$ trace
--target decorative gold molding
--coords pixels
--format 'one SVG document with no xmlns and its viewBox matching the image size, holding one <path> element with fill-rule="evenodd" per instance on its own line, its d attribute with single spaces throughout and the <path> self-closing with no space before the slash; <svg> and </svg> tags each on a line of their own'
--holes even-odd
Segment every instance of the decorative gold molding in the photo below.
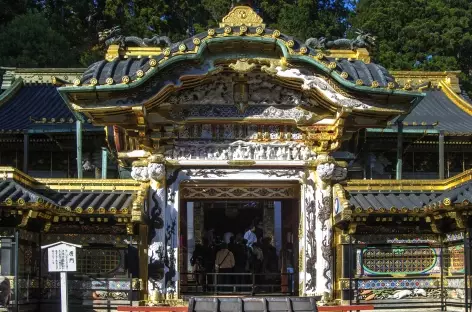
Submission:
<svg viewBox="0 0 472 312">
<path fill-rule="evenodd" d="M 442 180 L 369 180 L 349 180 L 344 188 L 348 191 L 368 191 L 372 190 L 381 191 L 422 191 L 426 192 L 437 191 L 445 191 L 472 180 L 472 169 L 471 169 L 450 178 Z"/>
<path fill-rule="evenodd" d="M 236 26 L 243 26 L 241 25 L 252 27 L 260 27 L 265 28 L 265 23 L 264 25 L 263 20 L 250 6 L 236 6 L 224 17 L 223 17 L 222 21 L 219 25 L 221 28 L 229 26 L 229 27 Z"/>
<path fill-rule="evenodd" d="M 54 190 L 95 191 L 139 191 L 142 187 L 140 182 L 130 179 L 74 179 L 39 179 L 35 180 L 40 184 L 36 188 L 40 189 L 44 189 L 46 188 Z"/>
<path fill-rule="evenodd" d="M 467 113 L 472 116 L 472 105 L 465 100 L 456 93 L 451 85 L 443 81 L 440 81 L 439 84 L 441 86 L 442 90 L 451 101 L 460 108 Z"/>
<path fill-rule="evenodd" d="M 394 76 L 395 80 L 399 85 L 404 87 L 406 86 L 413 87 L 411 86 L 421 85 L 425 83 L 430 82 L 432 87 L 440 87 L 440 82 L 446 82 L 456 94 L 461 92 L 459 82 L 458 75 L 460 71 L 429 72 L 427 71 L 389 71 Z"/>
<path fill-rule="evenodd" d="M 21 78 L 24 83 L 45 84 L 53 84 L 57 80 L 65 81 L 72 85 L 74 79 L 80 79 L 80 78 L 86 69 L 84 68 L 8 68 L 8 74 L 14 77 L 14 81 Z"/>
</svg>

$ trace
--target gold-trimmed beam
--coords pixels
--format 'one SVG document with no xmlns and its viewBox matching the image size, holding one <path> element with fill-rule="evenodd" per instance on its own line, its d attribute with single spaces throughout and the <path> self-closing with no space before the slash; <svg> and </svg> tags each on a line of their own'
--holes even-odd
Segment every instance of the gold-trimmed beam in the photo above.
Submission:
<svg viewBox="0 0 472 312">
<path fill-rule="evenodd" d="M 344 187 L 346 191 L 389 191 L 421 191 L 426 192 L 445 191 L 467 182 L 472 181 L 472 169 L 471 169 L 450 178 L 442 180 L 437 179 L 435 180 L 349 180 Z"/>
</svg>

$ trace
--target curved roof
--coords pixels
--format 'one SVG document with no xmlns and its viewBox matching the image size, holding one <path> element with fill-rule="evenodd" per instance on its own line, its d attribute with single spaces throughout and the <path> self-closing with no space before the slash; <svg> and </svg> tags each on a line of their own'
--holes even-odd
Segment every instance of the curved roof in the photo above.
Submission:
<svg viewBox="0 0 472 312">
<path fill-rule="evenodd" d="M 393 89 L 399 87 L 392 75 L 381 65 L 356 59 L 331 57 L 318 50 L 310 48 L 296 38 L 281 33 L 277 30 L 264 29 L 262 34 L 260 27 L 248 27 L 242 35 L 240 27 L 227 27 L 213 29 L 208 32 L 198 34 L 181 42 L 174 44 L 157 55 L 148 57 L 144 56 L 139 58 L 115 59 L 111 61 L 103 60 L 92 64 L 85 72 L 81 79 L 75 84 L 86 85 L 110 85 L 123 82 L 123 77 L 131 83 L 140 79 L 139 70 L 146 74 L 154 66 L 158 64 L 162 66 L 173 56 L 189 54 L 200 51 L 203 41 L 209 43 L 220 36 L 226 36 L 223 38 L 244 41 L 256 39 L 261 42 L 274 43 L 283 43 L 294 60 L 303 61 L 304 57 L 316 60 L 319 66 L 329 68 L 328 74 L 335 73 L 342 77 L 345 81 L 357 86 L 370 86 L 374 85 L 379 88 L 388 88 Z"/>
<path fill-rule="evenodd" d="M 58 92 L 56 87 L 52 85 L 27 85 L 19 86 L 4 102 L 0 102 L 0 133 L 19 133 L 27 130 L 40 128 L 50 128 L 50 130 L 56 130 L 60 129 L 65 130 L 75 131 L 75 122 L 77 118 L 65 103 Z M 94 127 L 93 126 L 86 123 L 86 128 Z"/>
<path fill-rule="evenodd" d="M 404 126 L 412 126 L 416 127 L 421 125 L 432 126 L 436 129 L 444 132 L 449 135 L 455 135 L 468 134 L 472 133 L 472 126 L 471 117 L 469 114 L 452 102 L 444 92 L 440 90 L 432 90 L 426 92 L 426 96 L 407 116 L 403 121 Z M 392 121 L 393 125 L 396 121 Z"/>
</svg>

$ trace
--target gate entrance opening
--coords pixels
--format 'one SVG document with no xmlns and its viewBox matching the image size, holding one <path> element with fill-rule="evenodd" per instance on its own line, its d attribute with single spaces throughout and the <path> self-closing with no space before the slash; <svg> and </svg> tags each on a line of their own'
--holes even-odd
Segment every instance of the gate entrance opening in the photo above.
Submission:
<svg viewBox="0 0 472 312">
<path fill-rule="evenodd" d="M 298 293 L 298 242 L 299 204 L 297 199 L 278 200 L 212 200 L 186 201 L 182 203 L 180 218 L 181 255 L 179 259 L 180 271 L 180 291 L 183 296 L 191 295 L 226 294 L 282 294 L 289 295 Z M 216 261 L 218 251 L 222 250 L 227 247 L 231 251 L 235 264 L 231 270 L 226 269 L 221 271 L 214 265 L 219 265 Z M 245 234 L 252 229 L 257 240 L 255 244 L 246 243 Z"/>
</svg>

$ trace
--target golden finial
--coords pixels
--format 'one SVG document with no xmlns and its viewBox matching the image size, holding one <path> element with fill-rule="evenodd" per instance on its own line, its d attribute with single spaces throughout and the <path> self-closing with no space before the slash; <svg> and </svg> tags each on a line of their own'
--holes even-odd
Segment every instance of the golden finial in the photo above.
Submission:
<svg viewBox="0 0 472 312">
<path fill-rule="evenodd" d="M 349 76 L 347 72 L 342 72 L 340 75 L 342 78 L 347 79 Z"/>
<path fill-rule="evenodd" d="M 242 34 L 246 33 L 248 29 L 247 26 L 243 26 L 245 25 L 241 26 L 240 27 L 240 33 Z"/>
<path fill-rule="evenodd" d="M 274 38 L 278 38 L 281 34 L 279 30 L 274 30 L 272 35 L 273 35 Z"/>
<path fill-rule="evenodd" d="M 90 85 L 94 86 L 98 84 L 98 80 L 96 78 L 92 78 L 91 80 L 90 78 Z"/>
<path fill-rule="evenodd" d="M 136 73 L 136 74 L 138 78 L 142 78 L 144 75 L 144 71 L 142 70 L 138 70 Z"/>
<path fill-rule="evenodd" d="M 80 79 L 75 79 L 73 82 L 74 86 L 79 86 L 81 82 Z"/>
<path fill-rule="evenodd" d="M 185 52 L 187 48 L 185 44 L 183 43 L 181 44 L 180 44 L 178 48 L 180 52 Z"/>
<path fill-rule="evenodd" d="M 129 76 L 123 76 L 121 80 L 122 80 L 122 83 L 127 84 L 131 81 L 130 80 Z"/>
<path fill-rule="evenodd" d="M 256 28 L 256 34 L 261 35 L 263 34 L 264 30 L 264 28 L 259 26 L 259 27 Z"/>
<path fill-rule="evenodd" d="M 199 45 L 201 44 L 201 40 L 198 38 L 194 38 L 193 41 L 194 45 L 198 46 Z"/>
<path fill-rule="evenodd" d="M 337 63 L 335 62 L 331 62 L 328 64 L 328 68 L 333 69 L 335 69 L 337 67 Z"/>
<path fill-rule="evenodd" d="M 292 48 L 295 44 L 296 43 L 292 40 L 290 40 L 286 42 L 286 45 L 290 48 Z"/>
<path fill-rule="evenodd" d="M 379 87 L 379 82 L 374 80 L 373 82 L 372 80 L 371 86 L 372 88 L 376 88 Z"/>
<path fill-rule="evenodd" d="M 300 49 L 300 53 L 305 54 L 309 51 L 308 50 L 307 47 L 301 47 Z"/>
<path fill-rule="evenodd" d="M 387 87 L 389 89 L 394 89 L 395 87 L 395 83 L 393 82 L 388 82 Z"/>
<path fill-rule="evenodd" d="M 215 29 L 208 29 L 208 35 L 210 36 L 214 36 L 215 34 Z"/>
<path fill-rule="evenodd" d="M 357 79 L 356 81 L 356 85 L 360 86 L 364 85 L 364 83 L 362 79 Z"/>
<path fill-rule="evenodd" d="M 106 84 L 108 85 L 112 85 L 114 82 L 113 78 L 110 77 L 106 79 Z"/>
<path fill-rule="evenodd" d="M 232 32 L 232 28 L 230 26 L 226 26 L 224 29 L 224 33 L 226 34 L 230 34 Z"/>
</svg>

